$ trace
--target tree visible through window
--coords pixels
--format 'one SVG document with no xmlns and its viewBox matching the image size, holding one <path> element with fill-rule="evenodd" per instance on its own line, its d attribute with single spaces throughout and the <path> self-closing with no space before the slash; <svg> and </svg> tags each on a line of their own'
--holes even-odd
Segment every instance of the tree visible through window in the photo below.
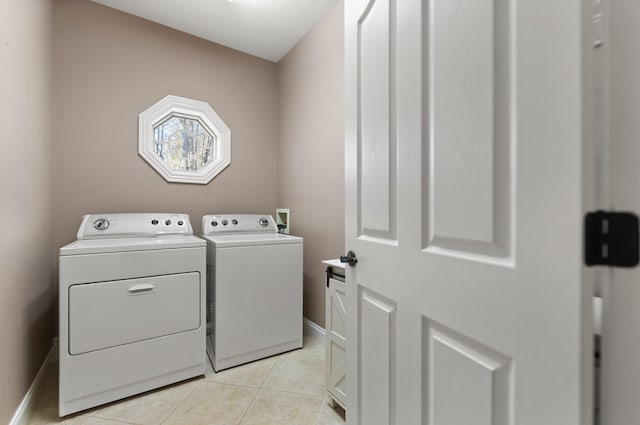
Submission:
<svg viewBox="0 0 640 425">
<path fill-rule="evenodd" d="M 155 153 L 167 163 L 172 170 L 187 171 L 196 171 L 215 159 L 215 147 L 216 137 L 201 123 L 197 120 L 176 115 L 172 115 L 154 127 L 154 143 Z"/>
</svg>

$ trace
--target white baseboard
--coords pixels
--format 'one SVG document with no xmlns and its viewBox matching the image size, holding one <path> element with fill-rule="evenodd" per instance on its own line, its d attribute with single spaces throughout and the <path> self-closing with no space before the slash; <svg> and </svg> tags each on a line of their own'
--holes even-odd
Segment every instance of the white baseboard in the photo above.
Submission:
<svg viewBox="0 0 640 425">
<path fill-rule="evenodd" d="M 324 337 L 326 333 L 325 329 L 313 322 L 306 318 L 303 318 L 303 330 L 304 334 L 311 335 L 324 338 Z"/>
<path fill-rule="evenodd" d="M 28 421 L 36 407 L 37 397 L 44 382 L 43 378 L 49 365 L 57 360 L 57 338 L 55 338 L 51 349 L 45 359 L 26 394 L 8 425 L 27 425 Z"/>
</svg>

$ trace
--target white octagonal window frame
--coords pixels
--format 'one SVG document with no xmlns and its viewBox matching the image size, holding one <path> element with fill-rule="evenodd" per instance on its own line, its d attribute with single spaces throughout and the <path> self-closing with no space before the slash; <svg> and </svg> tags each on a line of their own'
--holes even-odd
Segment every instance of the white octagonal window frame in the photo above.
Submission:
<svg viewBox="0 0 640 425">
<path fill-rule="evenodd" d="M 169 95 L 139 114 L 139 129 L 138 152 L 141 157 L 169 182 L 204 184 L 208 183 L 225 168 L 231 163 L 231 132 L 229 128 L 208 103 L 191 99 Z M 195 120 L 215 138 L 213 159 L 209 161 L 202 167 L 195 171 L 172 169 L 155 151 L 155 128 L 171 118 L 172 116 Z"/>
</svg>

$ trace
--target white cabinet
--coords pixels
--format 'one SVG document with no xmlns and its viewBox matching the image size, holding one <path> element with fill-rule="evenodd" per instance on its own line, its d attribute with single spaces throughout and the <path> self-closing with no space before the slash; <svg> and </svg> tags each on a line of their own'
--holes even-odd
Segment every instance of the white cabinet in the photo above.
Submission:
<svg viewBox="0 0 640 425">
<path fill-rule="evenodd" d="M 345 373 L 346 359 L 346 336 L 345 332 L 346 324 L 346 291 L 344 266 L 337 260 L 328 260 L 322 262 L 327 265 L 326 277 L 327 281 L 325 310 L 326 332 L 326 372 L 325 383 L 330 399 L 331 406 L 337 404 L 346 409 L 346 377 Z"/>
</svg>

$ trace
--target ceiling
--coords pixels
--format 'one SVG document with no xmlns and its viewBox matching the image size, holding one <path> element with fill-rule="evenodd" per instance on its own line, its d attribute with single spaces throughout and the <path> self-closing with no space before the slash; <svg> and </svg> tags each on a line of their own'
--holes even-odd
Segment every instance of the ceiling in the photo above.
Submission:
<svg viewBox="0 0 640 425">
<path fill-rule="evenodd" d="M 338 0 L 113 0 L 91 0 L 97 3 L 194 35 L 201 38 L 275 62 L 279 61 L 296 43 L 308 31 L 327 13 Z"/>
</svg>

